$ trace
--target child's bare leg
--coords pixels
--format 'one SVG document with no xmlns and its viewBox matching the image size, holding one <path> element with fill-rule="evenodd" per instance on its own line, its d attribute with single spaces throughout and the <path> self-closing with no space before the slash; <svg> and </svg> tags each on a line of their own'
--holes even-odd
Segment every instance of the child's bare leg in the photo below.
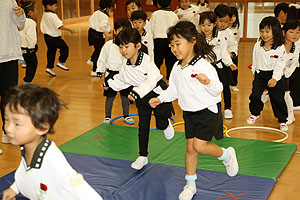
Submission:
<svg viewBox="0 0 300 200">
<path fill-rule="evenodd" d="M 199 138 L 194 138 L 193 144 L 193 148 L 199 153 L 203 154 L 217 157 L 221 157 L 223 153 L 222 147 L 221 149 L 218 145 L 217 145 L 213 143 L 203 140 L 197 139 Z"/>
<path fill-rule="evenodd" d="M 198 152 L 196 151 L 195 150 L 193 146 L 193 139 L 187 139 L 187 148 L 185 157 L 185 161 L 186 173 L 188 175 L 195 175 L 196 173 L 197 164 L 198 160 Z"/>
</svg>

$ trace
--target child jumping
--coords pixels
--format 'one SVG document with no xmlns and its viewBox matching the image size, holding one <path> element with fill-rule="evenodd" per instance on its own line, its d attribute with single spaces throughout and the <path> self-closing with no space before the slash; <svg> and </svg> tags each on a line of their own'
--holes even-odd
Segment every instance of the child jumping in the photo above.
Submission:
<svg viewBox="0 0 300 200">
<path fill-rule="evenodd" d="M 100 0 L 99 5 L 99 10 L 95 11 L 89 19 L 88 22 L 90 27 L 88 31 L 88 41 L 90 46 L 94 46 L 94 50 L 90 58 L 87 63 L 91 63 L 93 66 L 92 70 L 90 74 L 92 76 L 97 76 L 96 72 L 97 66 L 97 61 L 100 54 L 100 52 L 105 42 L 105 36 L 104 32 L 109 32 L 111 31 L 111 27 L 109 25 L 109 14 L 114 4 L 113 4 L 112 0 Z"/>
<path fill-rule="evenodd" d="M 53 70 L 56 54 L 57 49 L 59 49 L 60 55 L 58 62 L 56 66 L 66 71 L 69 71 L 69 67 L 68 69 L 64 64 L 66 61 L 69 55 L 69 47 L 61 37 L 61 30 L 64 30 L 69 32 L 73 34 L 76 32 L 71 29 L 66 27 L 64 27 L 62 22 L 59 18 L 55 13 L 57 9 L 57 0 L 42 0 L 42 3 L 45 9 L 40 25 L 41 31 L 44 35 L 44 38 L 48 49 L 47 52 L 47 66 L 46 73 L 50 74 L 52 76 L 56 76 L 56 75 Z"/>
<path fill-rule="evenodd" d="M 130 87 L 131 90 L 128 96 L 130 100 L 135 101 L 138 112 L 139 120 L 139 129 L 138 133 L 139 143 L 139 157 L 130 166 L 138 171 L 148 164 L 148 147 L 150 127 L 150 122 L 153 110 L 156 121 L 156 127 L 161 130 L 164 130 L 165 138 L 169 140 L 173 138 L 174 134 L 174 130 L 169 119 L 172 115 L 173 109 L 172 103 L 164 103 L 154 109 L 149 104 L 149 100 L 154 97 L 157 97 L 161 92 L 167 88 L 166 84 L 163 80 L 159 70 L 154 63 L 146 53 L 143 52 L 148 49 L 143 45 L 141 43 L 141 37 L 137 30 L 133 28 L 124 28 L 119 34 L 116 39 L 116 43 L 120 48 L 120 52 L 125 59 L 124 60 L 119 73 L 114 76 L 113 79 L 108 79 L 104 84 L 104 89 L 108 90 L 108 86 L 115 91 L 119 91 Z"/>
<path fill-rule="evenodd" d="M 285 54 L 284 40 L 282 32 L 279 21 L 274 17 L 266 17 L 259 23 L 260 38 L 256 43 L 253 50 L 252 71 L 254 75 L 254 79 L 252 85 L 252 90 L 251 94 L 249 98 L 250 100 L 249 107 L 251 115 L 247 120 L 247 124 L 254 124 L 257 118 L 259 118 L 260 114 L 263 109 L 264 104 L 261 100 L 262 92 L 263 94 L 264 89 L 268 89 L 269 94 L 273 111 L 274 114 L 280 124 L 280 129 L 284 131 L 288 131 L 287 120 L 288 115 L 287 112 L 287 107 L 284 99 L 285 91 L 285 79 L 283 75 L 283 71 L 286 63 L 284 58 Z"/>
<path fill-rule="evenodd" d="M 221 108 L 221 94 L 223 87 L 214 68 L 206 59 L 211 60 L 215 60 L 215 55 L 212 49 L 213 47 L 207 44 L 203 35 L 199 33 L 193 23 L 185 21 L 181 21 L 169 29 L 168 36 L 172 51 L 179 61 L 175 63 L 170 76 L 169 87 L 165 90 L 156 98 L 152 98 L 148 103 L 155 108 L 164 102 L 171 102 L 178 98 L 178 103 L 183 111 L 183 117 L 185 125 L 185 134 L 187 141 L 187 149 L 185 159 L 186 177 L 187 183 L 183 190 L 179 196 L 179 200 L 191 200 L 196 192 L 196 171 L 198 159 L 198 153 L 214 156 L 223 161 L 229 176 L 233 176 L 237 175 L 239 168 L 234 147 L 230 147 L 226 149 L 220 147 L 215 144 L 210 142 L 214 136 L 218 140 L 223 138 L 223 124 Z"/>
<path fill-rule="evenodd" d="M 33 20 L 37 18 L 37 11 L 35 3 L 32 1 L 20 1 L 21 7 L 24 11 L 26 16 L 26 19 L 24 29 L 20 31 L 21 41 L 21 46 L 23 57 L 26 63 L 26 69 L 25 76 L 23 79 L 25 84 L 31 83 L 35 75 L 38 63 L 36 52 L 38 48 L 37 45 L 37 39 L 36 22 Z"/>
<path fill-rule="evenodd" d="M 106 42 L 103 47 L 100 53 L 97 63 L 97 67 L 96 72 L 97 72 L 97 76 L 101 78 L 105 72 L 105 80 L 112 79 L 114 75 L 118 74 L 123 61 L 123 57 L 120 53 L 119 48 L 115 43 L 115 39 Z M 105 118 L 103 122 L 105 124 L 111 124 L 111 114 L 114 100 L 117 94 L 118 93 L 110 88 L 110 89 L 104 91 L 103 95 L 106 97 L 105 106 Z M 122 120 L 126 123 L 130 125 L 134 124 L 134 120 L 129 117 L 129 105 L 128 92 L 126 89 L 120 91 L 120 96 L 122 101 L 123 115 L 124 119 Z M 130 28 L 131 24 L 129 20 L 125 18 L 119 18 L 114 24 L 114 34 L 117 35 L 124 28 Z"/>
<path fill-rule="evenodd" d="M 63 154 L 57 147 L 55 143 L 47 138 L 47 134 L 54 133 L 53 128 L 61 109 L 64 104 L 53 91 L 47 88 L 42 88 L 33 84 L 26 84 L 13 87 L 7 93 L 3 102 L 3 106 L 5 110 L 5 130 L 12 144 L 20 146 L 22 159 L 18 168 L 15 174 L 15 181 L 9 188 L 3 192 L 3 199 L 8 200 L 12 200 L 19 193 L 30 199 L 64 199 L 81 200 L 85 199 L 102 200 L 101 196 L 84 180 L 83 176 L 75 171 L 67 161 Z"/>
</svg>

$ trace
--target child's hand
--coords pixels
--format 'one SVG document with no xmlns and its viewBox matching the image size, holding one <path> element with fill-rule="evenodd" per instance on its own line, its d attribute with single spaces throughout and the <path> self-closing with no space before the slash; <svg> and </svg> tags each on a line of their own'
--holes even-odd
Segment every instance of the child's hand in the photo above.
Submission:
<svg viewBox="0 0 300 200">
<path fill-rule="evenodd" d="M 202 74 L 198 74 L 194 77 L 197 79 L 203 84 L 206 85 L 210 84 L 210 80 L 205 74 L 201 73 Z"/>
<path fill-rule="evenodd" d="M 2 199 L 5 200 L 15 200 L 16 198 L 15 197 L 17 194 L 10 188 L 6 189 L 3 193 L 3 195 Z"/>
<path fill-rule="evenodd" d="M 176 13 L 177 15 L 179 7 L 178 5 L 174 11 L 174 13 Z"/>
<path fill-rule="evenodd" d="M 15 7 L 14 9 L 13 7 L 13 11 L 17 14 L 15 15 L 18 16 L 18 17 L 22 15 L 23 15 L 23 9 L 22 9 L 19 7 Z"/>
<path fill-rule="evenodd" d="M 184 15 L 178 15 L 178 17 L 180 20 L 183 16 Z"/>
<path fill-rule="evenodd" d="M 273 78 L 271 78 L 268 82 L 268 87 L 272 87 L 276 86 L 277 82 L 277 80 Z"/>
<path fill-rule="evenodd" d="M 149 101 L 150 106 L 153 108 L 157 107 L 160 103 L 161 105 L 161 103 L 160 99 L 156 97 L 157 98 L 151 98 Z"/>
<path fill-rule="evenodd" d="M 75 34 L 77 32 L 75 30 L 71 29 L 68 31 L 72 34 Z"/>
<path fill-rule="evenodd" d="M 237 70 L 237 66 L 235 64 L 231 64 L 233 65 L 230 65 L 230 67 L 232 71 Z"/>
<path fill-rule="evenodd" d="M 103 84 L 102 87 L 104 90 L 108 90 L 110 88 L 108 87 Z"/>
<path fill-rule="evenodd" d="M 135 102 L 135 98 L 129 94 L 128 97 L 128 99 L 134 102 Z"/>
</svg>

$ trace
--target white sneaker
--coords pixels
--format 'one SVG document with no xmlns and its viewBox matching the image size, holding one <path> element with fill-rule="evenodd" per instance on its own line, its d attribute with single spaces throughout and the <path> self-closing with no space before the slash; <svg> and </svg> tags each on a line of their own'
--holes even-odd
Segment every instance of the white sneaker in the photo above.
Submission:
<svg viewBox="0 0 300 200">
<path fill-rule="evenodd" d="M 232 86 L 231 89 L 233 92 L 239 92 L 239 88 L 238 90 L 237 86 Z"/>
<path fill-rule="evenodd" d="M 179 196 L 179 200 L 191 200 L 196 192 L 196 187 L 191 186 L 187 185 L 186 185 L 183 190 L 180 194 Z"/>
<path fill-rule="evenodd" d="M 174 136 L 174 129 L 171 123 L 170 119 L 168 119 L 169 125 L 168 126 L 164 131 L 164 135 L 167 140 L 171 140 Z"/>
<path fill-rule="evenodd" d="M 291 119 L 288 119 L 286 123 L 287 125 L 291 125 L 295 120 L 295 118 Z"/>
<path fill-rule="evenodd" d="M 97 72 L 91 71 L 90 76 L 95 77 L 97 77 Z"/>
<path fill-rule="evenodd" d="M 227 119 L 232 119 L 233 117 L 232 111 L 230 109 L 226 109 L 224 112 L 224 118 Z"/>
<path fill-rule="evenodd" d="M 93 66 L 93 63 L 90 58 L 87 62 L 87 64 Z"/>
<path fill-rule="evenodd" d="M 0 156 L 3 152 L 2 149 L 0 149 Z"/>
<path fill-rule="evenodd" d="M 268 91 L 264 91 L 261 97 L 261 101 L 264 103 L 266 103 L 268 100 L 269 96 Z"/>
<path fill-rule="evenodd" d="M 22 66 L 22 68 L 26 68 L 27 66 L 25 61 L 23 61 Z"/>
<path fill-rule="evenodd" d="M 50 74 L 52 76 L 56 76 L 56 74 L 51 70 L 53 69 L 47 68 L 46 71 L 46 73 Z"/>
<path fill-rule="evenodd" d="M 261 116 L 256 116 L 252 115 L 247 119 L 247 123 L 251 125 L 255 123 L 256 119 L 257 119 Z"/>
<path fill-rule="evenodd" d="M 136 160 L 136 161 L 131 164 L 131 167 L 134 169 L 139 170 L 143 168 L 144 166 L 148 164 L 148 158 L 143 156 L 139 156 Z"/>
<path fill-rule="evenodd" d="M 107 117 L 106 117 L 103 122 L 103 124 L 111 124 L 111 118 Z"/>
<path fill-rule="evenodd" d="M 294 105 L 293 110 L 297 111 L 300 110 L 300 106 L 295 106 Z"/>
<path fill-rule="evenodd" d="M 123 121 L 128 124 L 131 125 L 133 125 L 135 122 L 133 119 L 128 116 L 129 117 L 124 118 Z"/>
<path fill-rule="evenodd" d="M 9 138 L 6 134 L 5 135 L 3 131 L 2 138 L 2 143 L 6 144 L 10 144 L 11 143 Z"/>
<path fill-rule="evenodd" d="M 237 175 L 239 170 L 239 166 L 238 164 L 236 155 L 235 150 L 233 147 L 230 147 L 226 149 L 229 154 L 230 154 L 231 158 L 229 162 L 227 163 L 226 164 L 223 160 L 224 167 L 225 165 L 226 169 L 228 176 L 232 177 Z"/>
<path fill-rule="evenodd" d="M 68 69 L 63 63 L 58 62 L 56 66 L 66 71 L 69 71 L 69 67 Z"/>
<path fill-rule="evenodd" d="M 288 128 L 287 123 L 280 123 L 280 130 L 283 131 L 288 131 Z"/>
</svg>

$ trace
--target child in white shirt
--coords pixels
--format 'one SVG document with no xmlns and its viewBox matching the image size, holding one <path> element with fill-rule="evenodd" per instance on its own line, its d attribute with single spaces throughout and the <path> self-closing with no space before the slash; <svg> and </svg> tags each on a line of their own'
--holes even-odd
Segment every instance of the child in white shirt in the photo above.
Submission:
<svg viewBox="0 0 300 200">
<path fill-rule="evenodd" d="M 97 61 L 100 54 L 100 52 L 105 42 L 105 32 L 109 32 L 111 31 L 111 27 L 109 25 L 109 14 L 114 4 L 113 4 L 112 0 L 100 0 L 99 5 L 99 10 L 95 11 L 89 19 L 88 22 L 90 26 L 89 30 L 88 31 L 88 41 L 90 46 L 94 46 L 94 50 L 92 54 L 90 59 L 88 60 L 88 64 L 91 62 L 93 66 L 92 70 L 90 74 L 92 76 L 97 76 L 96 71 L 97 65 Z"/>
<path fill-rule="evenodd" d="M 46 73 L 47 73 L 53 77 L 57 75 L 53 71 L 57 48 L 58 50 L 59 48 L 60 56 L 58 62 L 56 66 L 66 71 L 69 71 L 69 67 L 68 69 L 64 64 L 66 61 L 69 55 L 69 47 L 61 37 L 61 30 L 64 30 L 69 32 L 73 34 L 76 32 L 71 29 L 66 27 L 64 27 L 62 22 L 59 18 L 55 13 L 57 9 L 57 0 L 43 0 L 42 3 L 45 9 L 40 25 L 41 31 L 44 35 L 44 38 L 48 49 L 47 52 L 47 66 Z"/>
<path fill-rule="evenodd" d="M 36 23 L 34 20 L 37 16 L 37 12 L 35 3 L 32 1 L 20 1 L 22 9 L 24 10 L 26 17 L 24 29 L 20 31 L 21 41 L 21 45 L 23 57 L 26 63 L 26 69 L 25 76 L 23 79 L 25 84 L 31 83 L 35 75 L 37 67 L 38 62 L 36 54 L 37 48 L 38 50 L 37 43 L 37 38 Z"/>
<path fill-rule="evenodd" d="M 173 111 L 173 107 L 171 103 L 164 103 L 154 109 L 150 107 L 149 102 L 151 98 L 156 97 L 164 90 L 168 87 L 161 77 L 163 77 L 151 58 L 144 52 L 147 52 L 147 48 L 141 43 L 141 37 L 137 30 L 133 28 L 126 28 L 121 31 L 116 39 L 116 44 L 119 45 L 121 54 L 125 58 L 122 65 L 119 73 L 112 78 L 105 81 L 103 88 L 106 90 L 111 89 L 118 91 L 128 88 L 132 89 L 131 90 L 128 96 L 129 100 L 134 101 L 138 110 L 139 122 L 139 131 L 138 135 L 139 141 L 139 155 L 135 162 L 131 164 L 131 168 L 138 170 L 142 169 L 146 165 L 148 164 L 148 147 L 150 128 L 150 124 L 152 113 L 153 112 L 156 119 L 156 127 L 159 129 L 164 131 L 165 138 L 169 140 L 174 137 L 174 129 L 169 119 L 171 116 Z"/>
<path fill-rule="evenodd" d="M 9 137 L 12 144 L 20 146 L 22 157 L 20 164 L 15 174 L 15 181 L 8 189 L 3 192 L 3 199 L 8 200 L 12 200 L 19 193 L 32 200 L 49 199 L 63 199 L 82 200 L 87 199 L 102 200 L 102 197 L 84 180 L 83 176 L 75 171 L 67 161 L 62 153 L 55 144 L 54 142 L 49 140 L 46 135 L 53 132 L 53 127 L 58 117 L 60 109 L 64 104 L 53 91 L 47 88 L 42 88 L 33 84 L 26 84 L 13 87 L 8 91 L 6 96 L 3 100 L 3 104 L 5 111 L 5 128 L 6 132 Z"/>
<path fill-rule="evenodd" d="M 200 19 L 199 13 L 199 9 L 197 6 L 190 3 L 190 0 L 179 0 L 179 7 L 175 12 L 177 15 L 180 21 L 189 21 L 193 23 L 197 27 L 199 24 L 199 17 Z"/>
<path fill-rule="evenodd" d="M 103 47 L 100 53 L 97 63 L 97 67 L 96 72 L 97 72 L 97 76 L 101 78 L 105 72 L 105 80 L 111 79 L 114 75 L 118 74 L 124 59 L 120 53 L 119 47 L 115 43 L 115 38 L 106 42 Z M 114 100 L 116 96 L 117 92 L 111 89 L 109 89 L 104 91 L 103 95 L 106 97 L 105 106 L 105 118 L 103 122 L 105 124 L 111 124 L 111 114 Z M 129 117 L 129 101 L 128 97 L 129 91 L 127 90 L 120 90 L 120 96 L 122 101 L 123 115 L 124 119 L 122 120 L 126 123 L 130 125 L 134 124 L 134 120 Z M 124 28 L 130 28 L 131 24 L 129 20 L 125 18 L 119 18 L 114 24 L 114 34 L 117 35 Z"/>
<path fill-rule="evenodd" d="M 178 103 L 183 111 L 183 116 L 185 127 L 185 134 L 187 142 L 185 161 L 186 174 L 185 179 L 188 181 L 179 196 L 179 200 L 191 200 L 196 193 L 197 188 L 196 183 L 197 176 L 196 171 L 199 153 L 216 157 L 223 162 L 226 168 L 227 174 L 232 177 L 237 175 L 239 168 L 234 148 L 230 147 L 226 149 L 220 147 L 214 143 L 210 142 L 214 136 L 218 140 L 223 139 L 223 124 L 221 108 L 221 93 L 223 88 L 216 71 L 212 65 L 207 60 L 215 61 L 216 57 L 213 51 L 213 47 L 207 44 L 203 35 L 199 33 L 193 23 L 185 21 L 181 21 L 169 29 L 168 34 L 172 51 L 178 60 L 174 65 L 169 82 L 169 87 L 165 90 L 157 97 L 150 100 L 149 104 L 154 108 L 164 102 L 170 102 L 178 99 Z"/>
<path fill-rule="evenodd" d="M 146 13 L 144 11 L 140 11 L 140 10 L 138 11 L 134 11 L 131 15 L 131 21 L 133 25 L 133 27 L 137 29 L 141 36 L 142 43 L 147 47 L 148 51 L 148 55 L 152 58 L 153 58 L 153 50 L 154 46 L 153 41 L 153 37 L 151 33 L 152 32 L 147 32 L 147 30 L 145 28 L 147 17 Z"/>
<path fill-rule="evenodd" d="M 284 131 L 288 131 L 288 127 L 286 123 L 288 115 L 287 111 L 287 107 L 284 99 L 285 91 L 285 79 L 283 75 L 283 72 L 286 65 L 285 54 L 284 40 L 282 32 L 279 21 L 274 17 L 266 17 L 259 23 L 260 37 L 253 49 L 252 71 L 254 75 L 253 85 L 251 94 L 249 98 L 250 100 L 249 107 L 251 115 L 247 120 L 247 124 L 254 124 L 256 120 L 260 117 L 260 114 L 263 109 L 264 104 L 261 100 L 261 96 L 264 90 L 264 89 L 268 89 L 274 114 L 280 124 L 280 129 Z"/>
</svg>

